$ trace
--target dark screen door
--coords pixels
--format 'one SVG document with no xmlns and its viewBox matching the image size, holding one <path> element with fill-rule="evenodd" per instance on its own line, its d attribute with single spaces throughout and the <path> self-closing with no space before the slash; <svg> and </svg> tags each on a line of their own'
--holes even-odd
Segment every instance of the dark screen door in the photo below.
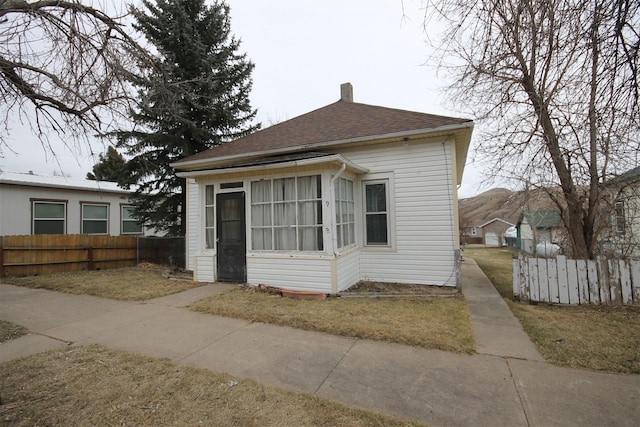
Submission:
<svg viewBox="0 0 640 427">
<path fill-rule="evenodd" d="M 217 210 L 217 280 L 223 281 L 246 282 L 246 230 L 245 207 L 245 196 L 244 192 L 235 192 L 233 193 L 218 193 L 216 202 Z"/>
</svg>

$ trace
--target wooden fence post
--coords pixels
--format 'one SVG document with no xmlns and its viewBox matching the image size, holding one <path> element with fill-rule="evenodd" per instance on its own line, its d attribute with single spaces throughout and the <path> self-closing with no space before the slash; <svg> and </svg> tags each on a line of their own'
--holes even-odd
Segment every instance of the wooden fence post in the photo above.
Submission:
<svg viewBox="0 0 640 427">
<path fill-rule="evenodd" d="M 640 304 L 640 260 L 630 260 L 630 270 L 632 285 L 632 296 L 634 304 Z"/>
<path fill-rule="evenodd" d="M 553 258 L 549 258 L 546 260 L 547 264 L 547 279 L 549 290 L 549 302 L 557 304 L 560 303 L 560 283 L 558 279 L 558 266 L 557 259 Z"/>
<path fill-rule="evenodd" d="M 586 301 L 588 301 L 592 304 L 600 304 L 600 288 L 599 279 L 598 264 L 596 260 L 589 259 L 580 261 L 586 263 L 588 285 L 587 290 L 587 295 Z"/>
<path fill-rule="evenodd" d="M 577 262 L 573 259 L 568 259 L 570 260 L 566 260 L 566 270 L 568 286 L 569 304 L 580 304 L 584 302 L 580 300 L 581 294 L 580 289 L 581 283 L 578 274 Z M 586 285 L 586 274 L 585 276 L 584 281 Z"/>
<path fill-rule="evenodd" d="M 528 264 L 529 281 L 530 293 L 530 301 L 540 302 L 540 285 L 538 277 L 538 258 L 527 258 Z"/>
<path fill-rule="evenodd" d="M 537 262 L 538 272 L 539 296 L 539 300 L 542 302 L 551 302 L 549 289 L 548 272 L 548 268 L 547 259 L 543 258 L 536 258 Z"/>
<path fill-rule="evenodd" d="M 629 261 L 623 260 L 618 260 L 620 276 L 620 284 L 622 299 L 622 304 L 632 304 L 633 302 L 631 275 L 631 266 Z"/>
<path fill-rule="evenodd" d="M 608 264 L 607 260 L 603 257 L 597 257 L 598 276 L 598 280 L 600 297 L 600 304 L 610 304 L 611 300 L 609 285 L 609 273 Z"/>
<path fill-rule="evenodd" d="M 523 255 L 518 256 L 519 264 L 520 285 L 521 289 L 521 300 L 529 302 L 530 298 L 530 289 L 529 282 L 528 267 L 526 259 Z"/>
<path fill-rule="evenodd" d="M 557 278 L 559 293 L 559 303 L 564 304 L 569 304 L 570 302 L 569 287 L 567 271 L 567 262 L 565 256 L 556 256 L 557 268 Z"/>
<path fill-rule="evenodd" d="M 609 280 L 610 292 L 611 304 L 621 304 L 622 298 L 620 287 L 620 276 L 619 265 L 616 260 L 608 260 L 609 274 Z"/>
<path fill-rule="evenodd" d="M 513 294 L 516 299 L 521 299 L 521 288 L 520 281 L 519 260 L 516 258 L 512 258 L 512 278 L 513 290 Z"/>
</svg>

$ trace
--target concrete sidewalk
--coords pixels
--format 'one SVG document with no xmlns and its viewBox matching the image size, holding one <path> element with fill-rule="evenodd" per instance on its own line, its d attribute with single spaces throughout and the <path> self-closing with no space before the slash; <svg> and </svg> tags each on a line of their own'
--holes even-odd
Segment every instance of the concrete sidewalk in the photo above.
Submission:
<svg viewBox="0 0 640 427">
<path fill-rule="evenodd" d="M 476 344 L 476 351 L 481 354 L 530 360 L 544 362 L 543 358 L 530 338 L 524 331 L 521 325 L 512 313 L 506 303 L 473 259 L 467 257 L 462 264 L 462 273 L 463 293 L 468 303 Z"/>
<path fill-rule="evenodd" d="M 502 329 L 507 314 L 499 308 L 501 299 L 497 300 L 482 286 L 484 277 L 475 263 L 466 259 L 463 270 L 463 290 L 467 296 L 481 354 L 471 356 L 336 336 L 195 313 L 182 307 L 204 296 L 224 291 L 224 285 L 211 285 L 147 302 L 119 302 L 97 298 L 0 285 L 0 318 L 28 327 L 32 334 L 0 345 L 0 362 L 52 348 L 96 343 L 109 347 L 173 360 L 178 363 L 219 371 L 296 391 L 308 392 L 356 407 L 420 420 L 432 426 L 573 426 L 596 425 L 636 426 L 640 417 L 640 376 L 624 376 L 554 367 L 538 361 L 539 354 L 523 348 L 532 345 L 517 323 Z M 494 340 L 491 333 L 492 326 L 498 334 L 512 338 Z"/>
</svg>

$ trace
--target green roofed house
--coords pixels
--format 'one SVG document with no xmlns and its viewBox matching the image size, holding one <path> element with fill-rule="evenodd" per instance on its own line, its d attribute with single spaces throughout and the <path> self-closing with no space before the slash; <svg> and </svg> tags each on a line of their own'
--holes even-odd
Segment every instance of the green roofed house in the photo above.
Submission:
<svg viewBox="0 0 640 427">
<path fill-rule="evenodd" d="M 524 211 L 521 215 L 516 227 L 517 229 L 517 235 L 518 247 L 523 251 L 530 254 L 535 253 L 536 245 L 543 242 L 560 244 L 563 240 L 563 227 L 560 211 L 554 210 L 537 210 L 535 211 Z"/>
<path fill-rule="evenodd" d="M 187 265 L 198 281 L 232 281 L 275 286 L 287 289 L 336 294 L 361 280 L 448 286 L 459 285 L 459 260 L 457 188 L 461 181 L 473 126 L 472 120 L 420 113 L 353 102 L 352 86 L 347 83 L 341 86 L 341 98 L 336 102 L 244 137 L 173 163 L 178 175 L 187 179 Z"/>
</svg>

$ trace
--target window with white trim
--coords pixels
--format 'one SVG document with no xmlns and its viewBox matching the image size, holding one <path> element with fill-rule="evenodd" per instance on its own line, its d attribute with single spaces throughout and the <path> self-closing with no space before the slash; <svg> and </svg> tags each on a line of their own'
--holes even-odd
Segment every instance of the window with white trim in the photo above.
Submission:
<svg viewBox="0 0 640 427">
<path fill-rule="evenodd" d="M 364 183 L 365 203 L 365 244 L 369 246 L 389 246 L 389 219 L 388 186 L 388 181 L 373 181 Z"/>
<path fill-rule="evenodd" d="M 214 185 L 205 185 L 205 240 L 206 248 L 210 249 L 215 247 L 215 243 L 216 239 L 215 234 L 215 200 Z"/>
<path fill-rule="evenodd" d="M 337 245 L 338 249 L 346 247 L 355 244 L 355 215 L 354 186 L 353 181 L 345 178 L 339 178 L 335 183 L 335 200 L 336 222 Z"/>
<path fill-rule="evenodd" d="M 33 234 L 66 234 L 66 202 L 38 201 L 33 201 L 32 206 L 32 226 Z"/>
<path fill-rule="evenodd" d="M 81 206 L 81 217 L 82 219 L 81 234 L 108 234 L 108 205 L 83 203 Z"/>
<path fill-rule="evenodd" d="M 143 232 L 142 225 L 134 215 L 134 206 L 121 205 L 121 234 L 139 234 Z"/>
<path fill-rule="evenodd" d="M 256 181 L 251 182 L 251 237 L 253 250 L 298 251 L 323 251 L 322 206 L 321 176 L 317 175 L 308 176 Z"/>
<path fill-rule="evenodd" d="M 618 200 L 615 204 L 614 217 L 615 229 L 617 234 L 625 234 L 625 205 L 623 200 Z"/>
</svg>

